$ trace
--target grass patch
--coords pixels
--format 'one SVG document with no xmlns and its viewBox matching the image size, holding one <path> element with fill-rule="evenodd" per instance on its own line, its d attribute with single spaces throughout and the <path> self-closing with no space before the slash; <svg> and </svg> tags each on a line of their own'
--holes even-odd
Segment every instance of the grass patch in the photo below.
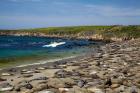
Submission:
<svg viewBox="0 0 140 93">
<path fill-rule="evenodd" d="M 64 36 L 75 37 L 79 37 L 92 36 L 96 34 L 100 35 L 105 39 L 109 39 L 114 37 L 119 38 L 127 39 L 138 38 L 140 37 L 140 25 L 133 25 L 127 26 L 115 25 L 113 26 L 80 26 L 64 27 L 55 27 L 41 28 L 27 29 L 11 30 L 0 30 L 0 32 L 3 32 L 7 34 L 10 32 L 11 33 L 20 33 L 18 32 L 27 33 L 33 34 L 35 33 L 37 34 L 42 33 L 48 35 Z"/>
</svg>

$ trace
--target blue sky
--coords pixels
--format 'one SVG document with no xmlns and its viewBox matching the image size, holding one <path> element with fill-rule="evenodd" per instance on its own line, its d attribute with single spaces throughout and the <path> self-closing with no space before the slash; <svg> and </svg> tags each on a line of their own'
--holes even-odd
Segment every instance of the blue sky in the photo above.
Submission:
<svg viewBox="0 0 140 93">
<path fill-rule="evenodd" d="M 136 25 L 140 24 L 140 0 L 0 0 L 0 29 L 10 29 L 29 28 L 45 27 L 56 26 L 67 26 L 86 25 L 118 25 L 116 24 L 125 25 Z"/>
</svg>

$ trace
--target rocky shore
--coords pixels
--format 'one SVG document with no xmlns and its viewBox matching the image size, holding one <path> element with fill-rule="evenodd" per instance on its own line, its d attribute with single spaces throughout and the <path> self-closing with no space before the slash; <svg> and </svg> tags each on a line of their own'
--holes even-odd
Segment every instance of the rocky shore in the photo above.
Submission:
<svg viewBox="0 0 140 93">
<path fill-rule="evenodd" d="M 75 58 L 73 58 L 52 63 L 45 64 L 37 66 L 33 66 L 20 68 L 12 68 L 4 70 L 0 72 L 0 92 L 5 93 L 140 93 L 140 39 L 135 40 L 125 41 L 111 43 L 101 47 L 96 51 L 92 54 Z"/>
<path fill-rule="evenodd" d="M 33 37 L 31 36 L 38 37 L 46 37 L 61 38 L 76 39 L 85 39 L 90 40 L 103 41 L 107 42 L 116 41 L 122 41 L 126 39 L 127 38 L 121 37 L 116 37 L 106 38 L 102 35 L 90 33 L 90 34 L 81 35 L 80 33 L 78 34 L 71 34 L 73 35 L 65 34 L 48 34 L 40 32 L 29 32 L 15 31 L 0 31 L 0 36 L 28 36 Z"/>
</svg>

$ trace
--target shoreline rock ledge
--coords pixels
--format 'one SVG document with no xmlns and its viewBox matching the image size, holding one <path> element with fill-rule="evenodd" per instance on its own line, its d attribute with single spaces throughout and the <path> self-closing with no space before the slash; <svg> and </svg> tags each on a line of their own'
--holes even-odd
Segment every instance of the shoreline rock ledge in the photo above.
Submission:
<svg viewBox="0 0 140 93">
<path fill-rule="evenodd" d="M 59 62 L 54 62 L 53 64 L 49 65 L 50 64 L 45 64 L 42 66 L 33 66 L 26 68 L 16 68 L 12 70 L 6 70 L 1 73 L 0 74 L 0 92 L 5 93 L 140 93 L 140 39 L 137 39 L 133 40 L 119 42 L 115 42 L 107 44 L 106 45 L 101 47 L 97 53 L 94 53 L 90 55 L 81 57 L 82 58 L 76 58 L 62 61 L 63 64 L 59 64 Z M 47 68 L 42 68 L 45 67 Z"/>
</svg>

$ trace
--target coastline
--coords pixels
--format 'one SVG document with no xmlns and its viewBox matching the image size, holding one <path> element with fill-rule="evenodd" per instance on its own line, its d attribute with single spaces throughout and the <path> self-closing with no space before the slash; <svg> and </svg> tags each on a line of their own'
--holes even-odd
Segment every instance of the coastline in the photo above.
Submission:
<svg viewBox="0 0 140 93">
<path fill-rule="evenodd" d="M 84 54 L 81 55 L 73 56 L 61 58 L 53 59 L 48 60 L 44 60 L 37 62 L 29 64 L 25 64 L 16 66 L 17 67 L 12 67 L 8 68 L 0 69 L 0 73 L 4 71 L 6 71 L 13 68 L 19 69 L 22 68 L 31 68 L 35 66 L 36 67 L 44 65 L 48 65 L 55 64 L 57 62 L 62 61 L 69 60 L 83 56 Z"/>
<path fill-rule="evenodd" d="M 60 27 L 56 27 L 40 28 L 25 29 L 9 30 L 0 30 L 0 35 L 4 35 L 19 36 L 28 36 L 45 37 L 50 37 L 63 38 L 76 39 L 80 39 L 95 40 L 100 41 L 100 40 L 105 42 L 120 41 L 130 40 L 135 39 L 140 37 L 140 31 L 139 33 L 140 27 L 139 25 L 114 25 L 106 26 L 100 25 L 102 26 L 80 26 Z"/>
<path fill-rule="evenodd" d="M 12 56 L 10 57 L 6 57 L 6 55 L 3 54 L 5 54 L 7 53 L 1 53 L 0 57 L 1 55 L 2 57 L 4 55 L 5 57 L 6 58 L 2 58 L 1 56 L 0 62 L 1 62 L 0 65 L 1 65 L 0 68 L 13 67 L 18 65 L 22 65 L 23 64 L 24 66 L 24 62 L 26 64 L 30 64 L 38 62 L 39 64 L 39 61 L 44 61 L 52 59 L 63 58 L 68 56 L 72 56 L 80 54 L 83 52 L 90 51 L 91 48 L 90 47 L 92 46 L 88 45 L 81 47 L 81 45 L 77 45 L 74 43 L 75 45 L 76 47 L 72 49 L 71 48 L 69 41 L 72 42 L 77 42 L 82 43 L 79 41 L 83 41 L 81 40 L 68 40 L 67 46 L 66 44 L 64 47 L 64 49 L 61 46 L 59 51 L 59 46 L 58 48 L 42 48 L 42 47 L 45 43 L 41 45 L 39 45 L 39 48 L 43 49 L 42 50 L 38 52 L 38 50 L 36 53 L 36 51 L 32 53 L 34 55 L 29 56 L 31 55 L 25 54 L 25 56 L 22 56 L 18 55 L 13 57 Z M 34 37 L 33 38 L 34 40 L 34 38 L 37 39 L 41 40 L 42 43 L 44 39 L 50 39 L 50 40 L 53 38 L 40 38 Z M 93 41 L 94 43 L 90 43 L 93 44 L 93 45 L 93 47 L 98 45 L 101 43 L 101 44 L 105 44 L 103 43 L 99 42 L 99 44 L 97 42 L 97 45 L 95 45 L 94 44 L 96 44 L 96 40 L 95 42 Z M 21 38 L 30 38 L 28 39 L 32 38 L 32 37 L 21 37 Z M 9 41 L 9 38 L 8 37 L 4 37 L 4 39 L 8 39 Z M 88 42 L 92 42 L 92 41 L 82 40 L 85 42 L 87 41 Z M 6 54 L 10 53 L 11 53 L 13 52 L 9 52 L 6 50 L 4 51 L 7 51 L 8 53 Z M 14 38 L 15 38 L 19 39 L 20 37 L 15 37 Z M 48 53 L 49 49 L 51 50 L 50 53 L 49 55 L 49 51 Z M 65 50 L 65 47 L 67 51 L 62 51 Z M 16 55 L 16 52 L 13 54 Z M 54 40 L 54 41 L 58 41 L 56 40 L 58 39 Z M 74 46 L 74 45 L 72 46 L 73 48 Z M 3 41 L 3 36 L 2 39 Z M 64 50 L 60 50 L 62 49 L 63 49 Z M 52 54 L 51 52 L 52 50 Z M 60 53 L 58 52 L 60 51 Z M 13 35 L 12 37 L 13 38 Z"/>
<path fill-rule="evenodd" d="M 63 61 L 70 61 L 77 60 L 81 58 L 85 58 L 90 56 L 94 54 L 96 54 L 97 50 L 100 48 L 94 47 L 94 51 L 88 52 L 80 54 L 77 54 L 73 56 L 66 57 L 53 59 L 45 60 L 41 60 L 37 62 L 29 64 L 26 64 L 18 65 L 14 67 L 0 69 L 0 73 L 7 71 L 11 69 L 16 68 L 17 70 L 20 69 L 21 70 L 22 69 L 26 69 L 35 68 L 45 65 L 51 65 L 56 64 Z M 92 52 L 96 52 L 94 53 Z"/>
<path fill-rule="evenodd" d="M 125 93 L 132 93 L 129 91 L 134 91 L 138 93 L 140 92 L 140 82 L 139 84 L 140 76 L 139 71 L 140 64 L 139 59 L 140 61 L 140 39 L 135 39 L 137 40 L 133 40 L 118 42 L 114 42 L 106 45 L 99 48 L 96 52 L 68 59 L 61 60 L 44 64 L 35 66 L 34 65 L 25 67 L 19 67 L 18 69 L 14 68 L 8 69 L 0 73 L 0 91 L 2 91 L 5 93 L 50 93 L 99 93 L 113 93 L 111 92 L 120 93 L 118 92 L 122 91 Z"/>
</svg>

